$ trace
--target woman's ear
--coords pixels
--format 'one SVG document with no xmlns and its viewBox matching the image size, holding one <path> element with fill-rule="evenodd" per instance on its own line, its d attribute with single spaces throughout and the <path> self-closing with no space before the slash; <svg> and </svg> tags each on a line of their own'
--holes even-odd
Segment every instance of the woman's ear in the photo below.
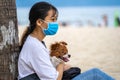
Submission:
<svg viewBox="0 0 120 80">
<path fill-rule="evenodd" d="M 43 22 L 41 19 L 38 19 L 36 22 L 37 27 L 38 26 L 41 26 Z"/>
</svg>

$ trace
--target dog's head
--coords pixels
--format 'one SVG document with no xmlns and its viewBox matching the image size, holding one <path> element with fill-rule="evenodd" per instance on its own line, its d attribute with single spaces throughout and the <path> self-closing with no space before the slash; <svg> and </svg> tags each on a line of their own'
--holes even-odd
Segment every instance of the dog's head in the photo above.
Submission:
<svg viewBox="0 0 120 80">
<path fill-rule="evenodd" d="M 70 60 L 67 58 L 71 58 L 69 57 L 72 55 L 68 54 L 68 50 L 66 46 L 67 44 L 67 43 L 63 41 L 61 42 L 57 42 L 51 45 L 50 49 L 51 49 L 50 57 L 51 55 L 51 57 L 56 56 L 54 57 L 59 58 L 66 62 Z"/>
</svg>

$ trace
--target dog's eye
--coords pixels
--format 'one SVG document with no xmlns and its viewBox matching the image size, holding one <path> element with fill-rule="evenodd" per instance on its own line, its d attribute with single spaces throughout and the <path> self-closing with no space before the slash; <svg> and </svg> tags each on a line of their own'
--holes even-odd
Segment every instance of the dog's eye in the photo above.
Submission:
<svg viewBox="0 0 120 80">
<path fill-rule="evenodd" d="M 61 58 L 59 55 L 58 58 Z"/>
<path fill-rule="evenodd" d="M 67 53 L 63 52 L 61 52 L 65 55 Z"/>
<path fill-rule="evenodd" d="M 64 55 L 66 54 L 65 52 Z"/>
</svg>

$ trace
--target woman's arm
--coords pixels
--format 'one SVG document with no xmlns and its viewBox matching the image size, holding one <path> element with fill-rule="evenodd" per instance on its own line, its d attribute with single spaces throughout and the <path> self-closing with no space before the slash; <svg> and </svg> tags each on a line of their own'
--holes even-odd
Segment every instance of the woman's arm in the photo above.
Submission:
<svg viewBox="0 0 120 80">
<path fill-rule="evenodd" d="M 62 80 L 63 73 L 64 69 L 64 63 L 62 62 L 59 64 L 58 64 L 57 68 L 56 68 L 59 73 L 57 80 Z"/>
</svg>

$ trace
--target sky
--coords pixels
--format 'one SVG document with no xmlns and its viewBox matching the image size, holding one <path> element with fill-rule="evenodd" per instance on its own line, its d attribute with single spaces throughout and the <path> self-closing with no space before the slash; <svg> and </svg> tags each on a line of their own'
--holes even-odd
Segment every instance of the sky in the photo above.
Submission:
<svg viewBox="0 0 120 80">
<path fill-rule="evenodd" d="M 96 6 L 120 6 L 120 0 L 16 0 L 17 7 L 29 7 L 33 5 L 35 3 L 41 1 L 46 1 L 54 5 L 54 6 L 61 7 L 73 7 L 77 6 L 88 7 L 93 6 L 91 7 Z"/>
</svg>

